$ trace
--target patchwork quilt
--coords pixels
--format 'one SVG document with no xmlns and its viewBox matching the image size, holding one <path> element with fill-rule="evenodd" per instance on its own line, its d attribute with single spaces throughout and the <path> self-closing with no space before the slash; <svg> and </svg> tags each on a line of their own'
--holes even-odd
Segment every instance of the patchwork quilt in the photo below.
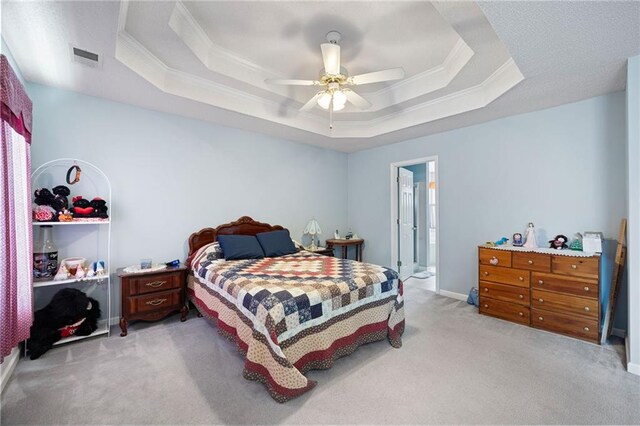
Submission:
<svg viewBox="0 0 640 426">
<path fill-rule="evenodd" d="M 235 341 L 246 357 L 244 377 L 264 383 L 274 399 L 283 402 L 311 389 L 316 384 L 302 375 L 310 369 L 329 368 L 335 359 L 353 352 L 360 344 L 388 338 L 393 347 L 400 347 L 404 323 L 402 286 L 395 271 L 376 265 L 324 256 L 304 251 L 282 257 L 231 261 L 223 261 L 215 251 L 202 250 L 192 261 L 193 278 L 189 284 L 189 297 L 203 314 L 217 320 L 220 332 Z"/>
</svg>

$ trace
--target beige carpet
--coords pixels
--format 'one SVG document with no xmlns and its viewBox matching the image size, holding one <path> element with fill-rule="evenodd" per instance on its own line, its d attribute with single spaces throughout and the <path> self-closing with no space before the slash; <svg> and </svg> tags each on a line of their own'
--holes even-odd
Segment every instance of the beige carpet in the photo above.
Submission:
<svg viewBox="0 0 640 426">
<path fill-rule="evenodd" d="M 115 329 L 111 338 L 100 338 L 59 347 L 35 361 L 21 360 L 2 397 L 1 424 L 369 424 L 392 423 L 539 424 L 575 423 L 640 424 L 640 377 L 624 372 L 619 346 L 601 347 L 478 315 L 475 308 L 455 300 L 436 295 L 408 282 L 406 289 L 407 327 L 402 348 L 396 351 L 386 341 L 366 345 L 350 356 L 337 362 L 332 369 L 308 373 L 319 385 L 304 396 L 284 404 L 274 402 L 261 385 L 242 379 L 242 360 L 231 343 L 221 337 L 206 321 L 191 314 L 187 322 L 180 323 L 177 316 L 153 324 L 133 323 L 128 337 L 120 338 Z"/>
</svg>

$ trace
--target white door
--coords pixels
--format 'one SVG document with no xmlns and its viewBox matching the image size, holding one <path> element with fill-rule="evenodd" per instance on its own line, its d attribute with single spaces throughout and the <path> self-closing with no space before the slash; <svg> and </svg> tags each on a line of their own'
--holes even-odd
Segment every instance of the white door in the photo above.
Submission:
<svg viewBox="0 0 640 426">
<path fill-rule="evenodd" d="M 402 280 L 407 279 L 413 272 L 414 228 L 413 207 L 414 193 L 413 180 L 413 172 L 403 168 L 398 168 L 398 182 L 399 204 L 398 208 L 399 212 L 398 223 L 399 227 L 398 231 L 399 239 L 399 273 Z"/>
</svg>

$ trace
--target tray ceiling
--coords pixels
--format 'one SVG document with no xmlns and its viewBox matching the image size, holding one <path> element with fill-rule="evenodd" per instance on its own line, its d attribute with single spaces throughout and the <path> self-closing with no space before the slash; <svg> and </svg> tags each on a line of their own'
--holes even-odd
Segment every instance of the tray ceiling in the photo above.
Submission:
<svg viewBox="0 0 640 426">
<path fill-rule="evenodd" d="M 332 138 L 369 138 L 485 106 L 521 81 L 523 76 L 476 4 L 466 3 L 441 11 L 430 2 L 188 2 L 178 1 L 160 5 L 150 2 L 123 2 L 120 11 L 116 58 L 162 91 L 204 103 Z M 267 78 L 315 79 L 323 66 L 320 51 L 326 32 L 337 29 L 342 35 L 342 64 L 351 75 L 397 67 L 404 67 L 407 78 L 396 82 L 359 86 L 354 89 L 373 104 L 364 112 L 350 105 L 335 115 L 333 130 L 328 127 L 328 112 L 318 107 L 308 112 L 300 112 L 299 108 L 318 92 L 316 87 L 279 87 L 264 83 Z M 455 29 L 474 21 L 476 52 Z M 458 80 L 455 87 L 449 87 L 454 79 Z"/>
<path fill-rule="evenodd" d="M 626 57 L 640 54 L 640 2 L 564 2 L 540 2 L 314 1 L 171 1 L 19 2 L 3 1 L 2 34 L 27 80 L 145 107 L 347 152 L 364 149 L 501 117 L 569 102 L 624 88 Z M 373 104 L 367 111 L 349 106 L 334 115 L 334 129 L 329 129 L 327 111 L 317 108 L 302 113 L 297 110 L 319 89 L 266 85 L 265 78 L 316 79 L 323 65 L 320 46 L 331 29 L 341 32 L 342 65 L 352 75 L 402 66 L 407 74 L 403 80 L 354 87 L 356 91 Z M 70 44 L 101 55 L 102 65 L 95 70 L 69 60 Z"/>
</svg>

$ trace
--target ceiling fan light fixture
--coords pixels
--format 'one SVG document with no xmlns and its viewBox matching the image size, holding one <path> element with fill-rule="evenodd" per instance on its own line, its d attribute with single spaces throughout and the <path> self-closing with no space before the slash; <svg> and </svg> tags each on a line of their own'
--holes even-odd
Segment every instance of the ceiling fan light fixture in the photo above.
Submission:
<svg viewBox="0 0 640 426">
<path fill-rule="evenodd" d="M 338 110 L 344 108 L 345 105 L 347 100 L 347 96 L 345 94 L 342 90 L 338 90 L 334 92 L 333 97 L 333 102 L 334 110 Z"/>
<path fill-rule="evenodd" d="M 332 98 L 331 94 L 327 91 L 325 91 L 317 100 L 317 104 L 322 108 L 326 110 L 329 109 L 330 101 L 331 103 Z"/>
</svg>

